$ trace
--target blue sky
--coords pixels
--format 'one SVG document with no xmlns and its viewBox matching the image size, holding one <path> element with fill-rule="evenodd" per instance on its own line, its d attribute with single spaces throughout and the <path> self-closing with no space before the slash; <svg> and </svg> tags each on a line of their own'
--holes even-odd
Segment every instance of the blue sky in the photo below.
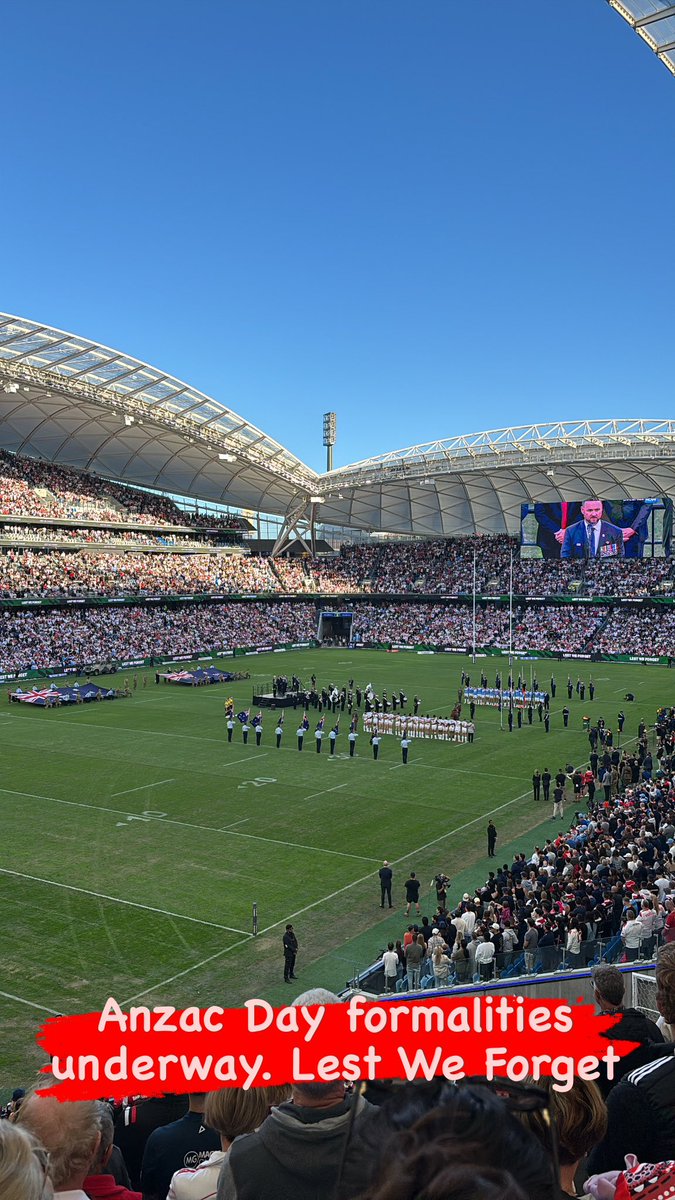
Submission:
<svg viewBox="0 0 675 1200">
<path fill-rule="evenodd" d="M 672 415 L 673 344 L 672 213 L 675 206 L 675 80 L 603 0 L 143 0 L 36 2 L 3 8 L 3 158 L 0 308 L 104 342 L 175 374 L 234 408 L 316 467 L 322 467 L 321 414 L 332 408 L 339 414 L 336 465 L 426 440 L 532 420 Z"/>
</svg>

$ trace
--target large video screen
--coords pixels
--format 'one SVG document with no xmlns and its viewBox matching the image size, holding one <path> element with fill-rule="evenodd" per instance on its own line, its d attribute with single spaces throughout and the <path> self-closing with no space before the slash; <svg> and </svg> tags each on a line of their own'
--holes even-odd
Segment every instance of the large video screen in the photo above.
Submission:
<svg viewBox="0 0 675 1200">
<path fill-rule="evenodd" d="M 521 505 L 521 559 L 571 559 L 610 562 L 620 558 L 649 558 L 671 556 L 673 501 L 668 498 L 618 500 L 592 498 L 551 503 L 530 503 Z"/>
</svg>

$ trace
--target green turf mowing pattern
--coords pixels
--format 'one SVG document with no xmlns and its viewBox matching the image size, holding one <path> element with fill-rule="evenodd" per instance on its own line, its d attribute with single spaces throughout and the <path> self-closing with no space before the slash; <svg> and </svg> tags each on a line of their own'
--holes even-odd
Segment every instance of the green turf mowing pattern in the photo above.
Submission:
<svg viewBox="0 0 675 1200">
<path fill-rule="evenodd" d="M 233 694 L 236 711 L 251 704 L 252 689 L 278 672 L 317 676 L 319 686 L 355 682 L 422 696 L 422 711 L 449 716 L 464 666 L 477 682 L 483 665 L 492 683 L 496 669 L 508 673 L 504 659 L 479 659 L 475 668 L 464 658 L 337 649 L 240 658 L 235 667 L 256 673 L 250 681 L 196 688 L 154 684 L 154 673 L 126 700 L 48 710 L 8 704 L 0 712 L 3 773 L 0 782 L 0 896 L 5 914 L 0 938 L 1 1087 L 24 1083 L 42 1059 L 34 1043 L 36 1029 L 49 1012 L 91 1011 L 112 994 L 120 1001 L 239 1004 L 252 995 L 287 1003 L 280 937 L 286 920 L 293 920 L 300 941 L 299 986 L 339 986 L 405 928 L 402 882 L 412 867 L 423 881 L 424 912 L 433 913 L 435 894 L 424 889 L 440 867 L 451 875 L 450 902 L 487 877 L 485 826 L 492 815 L 499 833 L 497 862 L 508 847 L 526 850 L 561 826 L 531 796 L 532 770 L 585 761 L 589 750 L 581 716 L 602 716 L 614 730 L 618 708 L 626 709 L 625 740 L 635 736 L 640 718 L 653 722 L 657 706 L 673 702 L 671 675 L 663 668 L 602 663 L 592 667 L 597 689 L 594 702 L 572 699 L 569 730 L 561 725 L 567 675 L 589 679 L 589 663 L 537 663 L 539 685 L 548 687 L 551 669 L 559 682 L 548 737 L 538 719 L 509 735 L 496 710 L 476 709 L 477 739 L 474 745 L 413 741 L 405 769 L 396 738 L 383 736 L 377 763 L 362 732 L 354 759 L 348 758 L 348 715 L 342 715 L 337 756 L 331 761 L 327 734 L 335 719 L 328 713 L 321 756 L 314 751 L 315 711 L 300 755 L 294 734 L 302 711 L 286 710 L 282 749 L 275 749 L 275 714 L 264 713 L 263 746 L 243 745 L 238 725 L 231 745 L 227 744 L 223 701 Z M 395 863 L 395 911 L 380 911 L 377 871 L 384 857 Z M 258 902 L 259 937 L 251 938 L 253 901 Z M 638 704 L 622 702 L 627 690 L 637 693 Z"/>
</svg>

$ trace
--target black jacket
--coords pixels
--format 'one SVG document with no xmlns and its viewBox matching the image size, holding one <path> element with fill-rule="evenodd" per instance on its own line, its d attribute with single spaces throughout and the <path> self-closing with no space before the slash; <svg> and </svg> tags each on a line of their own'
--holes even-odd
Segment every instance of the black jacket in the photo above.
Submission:
<svg viewBox="0 0 675 1200">
<path fill-rule="evenodd" d="M 652 1047 L 649 1061 L 626 1076 L 612 1089 L 607 1100 L 609 1124 L 605 1139 L 592 1151 L 588 1164 L 589 1174 L 624 1169 L 624 1154 L 633 1153 L 641 1163 L 655 1163 L 672 1158 L 675 1147 L 675 1046 Z"/>
<path fill-rule="evenodd" d="M 621 1079 L 653 1057 L 652 1052 L 665 1044 L 662 1033 L 656 1024 L 635 1008 L 625 1008 L 620 1010 L 621 1020 L 609 1031 L 603 1035 L 613 1042 L 622 1040 L 640 1043 L 638 1049 L 623 1057 L 615 1067 L 612 1081 L 607 1080 L 604 1062 L 600 1064 L 601 1075 L 597 1082 L 606 1100 L 610 1091 Z"/>
</svg>

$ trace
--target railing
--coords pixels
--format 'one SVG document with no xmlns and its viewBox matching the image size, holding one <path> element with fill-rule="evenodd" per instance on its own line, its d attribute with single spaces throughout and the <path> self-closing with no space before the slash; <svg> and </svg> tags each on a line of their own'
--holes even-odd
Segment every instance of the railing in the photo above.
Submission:
<svg viewBox="0 0 675 1200">
<path fill-rule="evenodd" d="M 624 947 L 620 934 L 604 939 L 590 939 L 582 942 L 580 954 L 570 954 L 565 948 L 553 946 L 540 947 L 532 953 L 532 961 L 527 961 L 522 948 L 506 953 L 502 952 L 489 962 L 475 965 L 473 971 L 470 960 L 451 963 L 449 977 L 436 985 L 431 959 L 427 957 L 422 962 L 417 986 L 410 986 L 406 969 L 400 966 L 394 987 L 386 987 L 381 960 L 376 962 L 347 981 L 346 986 L 351 989 L 358 988 L 373 993 L 420 991 L 435 987 L 450 988 L 475 983 L 517 980 L 522 981 L 545 975 L 583 970 L 600 963 L 652 964 L 663 937 L 660 933 L 648 938 L 643 938 L 639 946 L 634 949 Z"/>
</svg>

